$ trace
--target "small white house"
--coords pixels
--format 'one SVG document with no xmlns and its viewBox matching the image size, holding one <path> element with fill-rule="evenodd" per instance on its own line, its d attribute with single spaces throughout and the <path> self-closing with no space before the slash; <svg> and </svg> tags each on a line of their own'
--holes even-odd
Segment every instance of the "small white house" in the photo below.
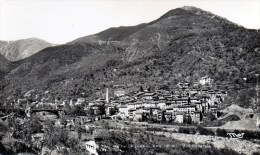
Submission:
<svg viewBox="0 0 260 155">
<path fill-rule="evenodd" d="M 184 112 L 176 112 L 175 115 L 176 115 L 175 122 L 179 123 L 183 123 L 184 122 L 184 118 L 185 114 Z"/>
<path fill-rule="evenodd" d="M 121 105 L 119 108 L 119 113 L 124 115 L 124 116 L 128 117 L 128 109 L 129 109 L 127 105 Z"/>
<path fill-rule="evenodd" d="M 76 105 L 80 105 L 86 101 L 85 98 L 78 98 L 76 103 L 74 104 Z"/>
<path fill-rule="evenodd" d="M 94 142 L 96 141 L 91 140 L 85 143 L 86 147 L 86 150 L 89 151 L 90 155 L 98 155 L 97 151 L 98 145 Z"/>
<path fill-rule="evenodd" d="M 118 97 L 124 96 L 126 93 L 126 91 L 124 90 L 115 90 L 114 93 L 115 96 Z"/>
<path fill-rule="evenodd" d="M 209 78 L 211 77 L 206 76 L 205 77 L 201 77 L 199 80 L 199 83 L 202 85 L 210 84 L 213 83 L 213 79 Z"/>
</svg>

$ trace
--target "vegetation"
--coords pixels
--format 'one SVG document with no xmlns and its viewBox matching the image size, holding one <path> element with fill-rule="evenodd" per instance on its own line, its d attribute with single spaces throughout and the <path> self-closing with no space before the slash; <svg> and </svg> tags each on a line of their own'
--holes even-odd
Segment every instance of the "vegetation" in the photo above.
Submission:
<svg viewBox="0 0 260 155">
<path fill-rule="evenodd" d="M 107 131 L 99 135 L 99 139 L 98 144 L 100 149 L 98 149 L 98 154 L 138 154 L 147 155 L 159 153 L 174 154 L 185 154 L 190 155 L 194 154 L 209 155 L 217 154 L 218 155 L 223 155 L 230 154 L 237 155 L 240 154 L 232 150 L 226 148 L 222 149 L 218 149 L 210 145 L 204 145 L 190 144 L 183 142 L 178 141 L 174 139 L 162 136 L 158 136 L 147 133 L 143 131 L 134 132 L 118 131 Z"/>
</svg>

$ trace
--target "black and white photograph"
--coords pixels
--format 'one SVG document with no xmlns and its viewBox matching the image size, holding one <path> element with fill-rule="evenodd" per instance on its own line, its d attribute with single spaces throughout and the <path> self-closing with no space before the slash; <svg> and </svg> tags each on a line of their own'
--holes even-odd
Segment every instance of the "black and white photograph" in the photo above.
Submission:
<svg viewBox="0 0 260 155">
<path fill-rule="evenodd" d="M 260 155 L 260 0 L 0 0 L 0 155 Z"/>
</svg>

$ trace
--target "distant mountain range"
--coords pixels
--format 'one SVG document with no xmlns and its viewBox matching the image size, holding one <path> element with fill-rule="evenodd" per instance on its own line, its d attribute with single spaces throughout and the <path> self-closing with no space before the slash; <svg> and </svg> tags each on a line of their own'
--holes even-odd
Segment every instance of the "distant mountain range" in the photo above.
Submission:
<svg viewBox="0 0 260 155">
<path fill-rule="evenodd" d="M 26 58 L 34 54 L 47 47 L 53 46 L 54 45 L 43 40 L 36 38 L 30 38 L 28 39 L 23 39 L 15 41 L 8 41 L 10 42 L 4 41 L 0 41 L 0 53 L 4 56 L 9 60 L 11 61 L 15 61 Z"/>
<path fill-rule="evenodd" d="M 112 28 L 108 29 L 97 34 L 80 38 L 63 45 L 46 48 L 27 58 L 17 61 L 8 63 L 7 68 L 0 84 L 0 97 L 3 101 L 8 97 L 12 99 L 31 89 L 48 90 L 53 93 L 53 98 L 60 97 L 73 98 L 79 96 L 84 92 L 88 96 L 92 96 L 104 88 L 109 87 L 114 84 L 145 84 L 154 87 L 173 87 L 177 82 L 184 81 L 194 81 L 202 76 L 208 75 L 218 82 L 223 83 L 234 83 L 239 84 L 243 83 L 243 77 L 247 77 L 249 82 L 257 81 L 252 72 L 260 72 L 260 33 L 256 30 L 250 30 L 229 21 L 221 17 L 194 7 L 182 7 L 170 11 L 154 21 L 135 26 Z"/>
</svg>

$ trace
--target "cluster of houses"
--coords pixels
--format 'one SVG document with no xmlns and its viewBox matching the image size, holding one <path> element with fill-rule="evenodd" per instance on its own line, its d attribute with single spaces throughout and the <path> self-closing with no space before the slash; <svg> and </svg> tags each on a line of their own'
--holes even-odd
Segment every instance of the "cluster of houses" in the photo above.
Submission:
<svg viewBox="0 0 260 155">
<path fill-rule="evenodd" d="M 57 100 L 53 103 L 38 103 L 33 107 L 46 111 L 46 107 L 58 110 L 62 110 L 65 106 L 65 104 L 69 104 L 70 107 L 77 106 L 81 106 L 86 111 L 92 111 L 92 115 L 75 116 L 71 122 L 84 125 L 83 124 L 109 117 L 112 118 L 119 118 L 125 120 L 141 121 L 166 122 L 170 122 L 185 123 L 185 121 L 192 123 L 198 123 L 202 121 L 205 113 L 211 113 L 217 116 L 217 113 L 220 103 L 224 101 L 225 96 L 227 96 L 226 92 L 211 86 L 214 80 L 207 76 L 199 79 L 199 81 L 192 84 L 186 82 L 178 83 L 174 89 L 170 90 L 141 90 L 137 92 L 130 91 L 123 85 L 115 85 L 111 91 L 108 88 L 104 98 L 98 99 L 93 101 L 89 101 L 84 98 L 73 99 L 69 101 L 63 101 Z M 30 112 L 32 111 L 28 110 L 26 111 Z"/>
<path fill-rule="evenodd" d="M 228 94 L 224 91 L 211 87 L 213 80 L 208 77 L 201 77 L 198 82 L 195 82 L 192 86 L 188 83 L 179 83 L 172 91 L 162 90 L 148 91 L 148 90 L 136 92 L 130 92 L 123 86 L 118 85 L 114 87 L 113 91 L 113 98 L 109 98 L 109 91 L 107 88 L 105 99 L 101 99 L 94 101 L 90 102 L 84 109 L 92 109 L 97 110 L 99 106 L 105 104 L 106 110 L 106 116 L 116 117 L 125 120 L 139 121 L 168 122 L 185 123 L 185 121 L 191 123 L 198 123 L 202 121 L 204 114 L 211 113 L 217 117 L 217 113 L 219 106 L 224 100 L 225 96 Z M 196 86 L 200 85 L 200 87 Z"/>
<path fill-rule="evenodd" d="M 177 87 L 173 90 L 169 91 L 163 90 L 156 90 L 155 92 L 147 91 L 140 92 L 133 94 L 129 95 L 122 89 L 114 91 L 115 99 L 108 102 L 107 109 L 112 108 L 116 108 L 118 112 L 117 115 L 126 120 L 141 121 L 154 121 L 159 122 L 163 121 L 170 122 L 183 123 L 186 121 L 192 123 L 197 123 L 201 122 L 203 118 L 203 114 L 208 113 L 213 113 L 217 118 L 217 111 L 220 104 L 228 94 L 224 91 L 220 90 L 207 86 L 213 83 L 213 80 L 208 77 L 202 77 L 196 84 L 195 82 L 191 88 L 188 83 L 179 83 Z M 200 88 L 195 88 L 199 82 L 201 86 Z"/>
<path fill-rule="evenodd" d="M 215 115 L 217 115 L 218 106 L 223 100 L 226 95 L 226 92 L 218 90 L 197 89 L 193 90 L 185 89 L 186 90 L 176 90 L 172 92 L 166 91 L 162 91 L 158 90 L 157 92 L 141 92 L 136 94 L 123 102 L 120 103 L 120 106 L 118 106 L 118 114 L 124 119 L 128 119 L 136 121 L 152 120 L 157 121 L 173 121 L 179 123 L 184 123 L 185 119 L 186 120 L 192 119 L 190 120 L 194 123 L 202 122 L 203 114 L 211 112 Z M 119 105 L 114 103 L 119 101 L 110 102 L 116 106 Z"/>
</svg>

